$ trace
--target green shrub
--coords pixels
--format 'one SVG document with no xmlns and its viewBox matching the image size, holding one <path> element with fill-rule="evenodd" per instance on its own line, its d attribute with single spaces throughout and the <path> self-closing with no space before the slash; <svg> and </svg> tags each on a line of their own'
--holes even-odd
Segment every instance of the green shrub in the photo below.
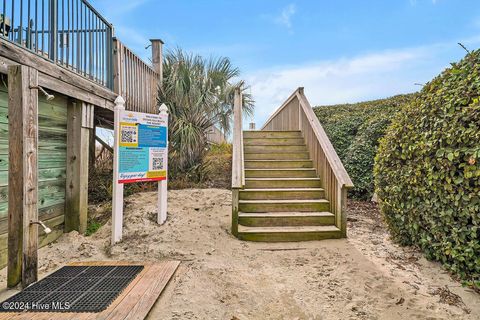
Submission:
<svg viewBox="0 0 480 320">
<path fill-rule="evenodd" d="M 422 248 L 428 258 L 440 261 L 460 277 L 473 284 L 480 285 L 480 105 L 479 101 L 480 89 L 480 49 L 467 55 L 460 63 L 455 63 L 425 86 L 418 97 L 399 113 L 395 117 L 385 136 L 381 141 L 375 164 L 375 177 L 376 189 L 381 202 L 381 207 L 394 239 L 402 244 L 417 245 Z"/>
<path fill-rule="evenodd" d="M 394 114 L 404 105 L 413 99 L 413 94 L 407 95 L 399 95 L 390 98 L 351 104 L 315 107 L 314 110 L 351 178 L 355 186 L 350 192 L 351 197 L 364 200 L 372 198 L 374 188 L 373 179 L 373 167 L 374 159 L 378 145 L 378 141 L 383 135 Z"/>
<path fill-rule="evenodd" d="M 85 235 L 88 236 L 89 236 L 93 234 L 99 230 L 102 225 L 103 224 L 95 220 L 89 220 L 87 224 L 87 229 Z"/>
</svg>

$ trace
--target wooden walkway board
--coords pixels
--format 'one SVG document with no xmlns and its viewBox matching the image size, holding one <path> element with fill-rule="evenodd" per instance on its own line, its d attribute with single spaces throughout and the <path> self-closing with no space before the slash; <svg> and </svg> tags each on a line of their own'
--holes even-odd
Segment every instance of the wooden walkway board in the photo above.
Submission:
<svg viewBox="0 0 480 320">
<path fill-rule="evenodd" d="M 0 313 L 0 320 L 14 319 L 17 320 L 49 320 L 66 319 L 85 320 L 102 319 L 106 320 L 135 319 L 144 319 L 147 315 L 170 280 L 181 262 L 177 261 L 167 261 L 156 263 L 140 263 L 116 261 L 103 261 L 101 262 L 81 262 L 68 264 L 72 266 L 90 266 L 113 265 L 144 265 L 144 268 L 122 293 L 107 309 L 102 312 L 96 313 L 61 313 L 57 312 L 53 313 L 43 312 L 37 313 L 33 312 L 13 313 Z"/>
</svg>

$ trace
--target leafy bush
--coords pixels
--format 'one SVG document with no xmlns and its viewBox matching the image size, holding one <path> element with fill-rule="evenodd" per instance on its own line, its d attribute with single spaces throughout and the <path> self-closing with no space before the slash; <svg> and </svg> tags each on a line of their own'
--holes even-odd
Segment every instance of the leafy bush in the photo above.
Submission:
<svg viewBox="0 0 480 320">
<path fill-rule="evenodd" d="M 231 172 L 232 150 L 232 144 L 224 143 L 219 145 L 210 145 L 201 163 L 193 167 L 190 171 L 180 174 L 175 175 L 170 181 L 169 188 L 174 189 L 197 188 L 222 188 L 229 189 L 231 186 Z"/>
<path fill-rule="evenodd" d="M 382 137 L 394 114 L 405 104 L 413 99 L 413 94 L 407 95 L 399 95 L 390 98 L 351 104 L 315 107 L 314 110 L 351 178 L 355 186 L 350 192 L 350 195 L 355 198 L 364 200 L 372 198 L 374 188 L 373 179 L 373 165 L 379 138 Z"/>
<path fill-rule="evenodd" d="M 422 248 L 428 258 L 439 260 L 455 273 L 472 284 L 480 285 L 480 105 L 479 101 L 480 89 L 480 49 L 469 54 L 459 63 L 455 63 L 425 86 L 418 97 L 399 113 L 395 117 L 385 136 L 381 141 L 375 164 L 375 177 L 376 189 L 381 202 L 381 208 L 394 238 L 402 244 L 417 245 Z"/>
</svg>

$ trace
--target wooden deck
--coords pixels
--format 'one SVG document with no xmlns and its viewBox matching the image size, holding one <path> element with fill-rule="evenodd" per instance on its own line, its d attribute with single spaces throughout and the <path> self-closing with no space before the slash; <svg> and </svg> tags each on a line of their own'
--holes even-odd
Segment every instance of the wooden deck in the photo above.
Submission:
<svg viewBox="0 0 480 320">
<path fill-rule="evenodd" d="M 179 261 L 167 261 L 156 263 L 139 263 L 115 261 L 103 261 L 101 262 L 81 262 L 68 264 L 72 266 L 129 265 L 145 265 L 144 269 L 139 274 L 122 293 L 107 309 L 102 312 L 96 313 L 52 313 L 44 312 L 0 313 L 0 320 L 19 319 L 25 320 L 29 319 L 33 320 L 60 319 L 73 319 L 77 320 L 104 319 L 118 320 L 123 319 L 144 319 L 147 315 L 172 277 L 180 263 Z"/>
</svg>

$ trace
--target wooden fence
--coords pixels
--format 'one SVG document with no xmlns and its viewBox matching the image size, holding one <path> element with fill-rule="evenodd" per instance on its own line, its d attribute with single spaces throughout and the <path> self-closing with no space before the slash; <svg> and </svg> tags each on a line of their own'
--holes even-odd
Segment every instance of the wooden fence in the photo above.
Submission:
<svg viewBox="0 0 480 320">
<path fill-rule="evenodd" d="M 344 167 L 307 99 L 304 94 L 303 88 L 298 88 L 268 120 L 261 130 L 300 130 L 305 140 L 307 147 L 324 189 L 326 198 L 330 201 L 331 212 L 335 214 L 336 220 L 336 226 L 341 229 L 345 237 L 346 235 L 346 214 L 345 209 L 346 205 L 347 189 L 354 186 Z"/>
<path fill-rule="evenodd" d="M 150 66 L 117 39 L 114 38 L 113 42 L 114 54 L 114 92 L 122 96 L 126 100 L 125 108 L 128 110 L 149 113 L 158 113 L 157 102 L 158 92 L 158 88 L 160 80 L 160 75 Z"/>
</svg>

